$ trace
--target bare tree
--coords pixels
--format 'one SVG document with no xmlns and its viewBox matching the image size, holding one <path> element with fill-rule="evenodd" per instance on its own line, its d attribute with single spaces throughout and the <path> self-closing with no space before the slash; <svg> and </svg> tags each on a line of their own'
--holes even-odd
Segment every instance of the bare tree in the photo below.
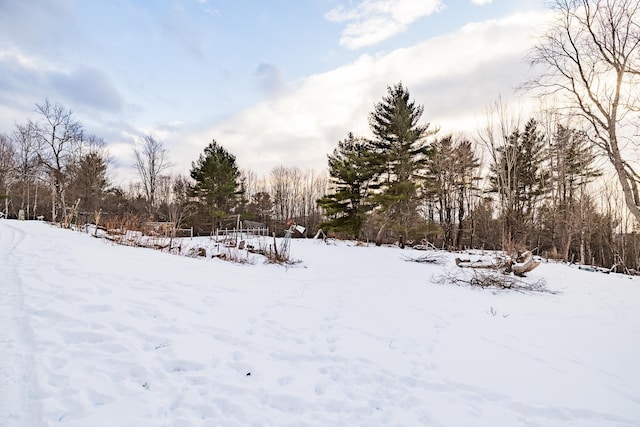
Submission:
<svg viewBox="0 0 640 427">
<path fill-rule="evenodd" d="M 433 184 L 425 189 L 424 195 L 426 209 L 438 214 L 438 222 L 443 230 L 443 243 L 449 247 L 459 247 L 463 233 L 463 223 L 470 211 L 471 195 L 476 185 L 479 161 L 473 151 L 471 142 L 469 140 L 448 135 L 437 140 L 432 146 L 436 154 L 430 158 L 427 164 L 427 175 L 432 178 Z M 457 218 L 457 229 L 453 228 Z"/>
<path fill-rule="evenodd" d="M 136 165 L 142 184 L 147 201 L 149 213 L 153 215 L 154 208 L 156 207 L 156 193 L 160 175 L 170 166 L 168 159 L 167 151 L 162 143 L 158 141 L 151 135 L 144 136 L 142 144 L 133 146 L 136 160 Z"/>
<path fill-rule="evenodd" d="M 179 175 L 172 178 L 172 197 L 171 201 L 168 205 L 168 220 L 173 223 L 173 231 L 172 236 L 175 236 L 175 230 L 181 228 L 184 221 L 188 219 L 195 210 L 194 204 L 189 200 L 191 181 L 187 176 Z"/>
<path fill-rule="evenodd" d="M 13 174 L 15 170 L 15 160 L 14 147 L 9 137 L 5 134 L 0 134 L 0 198 L 4 199 L 4 213 L 6 217 L 8 214 L 9 192 L 9 185 Z"/>
<path fill-rule="evenodd" d="M 305 219 L 305 225 L 309 231 L 313 230 L 315 232 L 317 225 L 323 220 L 323 211 L 317 204 L 317 200 L 327 193 L 329 185 L 329 179 L 325 173 L 317 174 L 311 169 L 306 171 L 304 179 L 304 191 L 301 199 L 303 216 Z"/>
<path fill-rule="evenodd" d="M 593 144 L 607 157 L 615 169 L 628 208 L 640 222 L 640 195 L 638 189 L 640 177 L 629 160 L 631 149 L 631 128 L 640 108 L 637 86 L 640 81 L 640 3 L 636 0 L 555 0 L 557 20 L 531 54 L 531 63 L 541 67 L 543 71 L 529 86 L 542 89 L 544 95 L 552 96 L 560 99 L 569 114 L 582 117 L 590 129 L 589 135 Z"/>
<path fill-rule="evenodd" d="M 314 229 L 322 219 L 322 212 L 315 202 L 327 192 L 328 182 L 327 176 L 323 174 L 317 174 L 311 169 L 305 170 L 295 167 L 276 166 L 272 169 L 266 180 L 258 180 L 255 187 L 257 191 L 252 195 L 249 208 L 257 213 L 264 220 L 269 216 L 278 221 L 284 221 L 288 219 L 294 219 L 307 228 Z"/>
<path fill-rule="evenodd" d="M 30 121 L 25 124 L 17 124 L 15 129 L 11 136 L 15 149 L 17 173 L 20 184 L 21 198 L 20 205 L 20 209 L 25 209 L 28 217 L 32 207 L 34 212 L 31 216 L 35 215 L 35 210 L 37 201 L 35 198 L 33 204 L 31 204 L 31 185 L 38 175 L 39 168 L 37 152 L 36 125 L 34 122 Z"/>
<path fill-rule="evenodd" d="M 252 197 L 261 190 L 258 189 L 260 184 L 258 176 L 255 171 L 248 169 L 244 169 L 240 171 L 241 174 L 240 178 L 241 184 L 244 190 L 244 196 L 247 201 L 250 201 L 254 198 Z"/>
<path fill-rule="evenodd" d="M 274 202 L 274 214 L 277 219 L 284 220 L 291 218 L 300 214 L 299 203 L 301 199 L 303 176 L 303 171 L 296 167 L 277 166 L 272 169 L 269 176 L 269 180 L 270 192 Z"/>
<path fill-rule="evenodd" d="M 83 138 L 82 124 L 74 119 L 72 111 L 57 103 L 53 104 L 46 100 L 41 104 L 36 104 L 36 110 L 40 115 L 40 120 L 36 125 L 34 130 L 38 144 L 38 158 L 49 176 L 53 188 L 52 197 L 52 221 L 56 221 L 58 214 L 64 215 L 65 208 L 64 193 L 66 182 L 66 173 L 68 168 L 73 162 L 79 151 L 77 149 Z"/>
</svg>

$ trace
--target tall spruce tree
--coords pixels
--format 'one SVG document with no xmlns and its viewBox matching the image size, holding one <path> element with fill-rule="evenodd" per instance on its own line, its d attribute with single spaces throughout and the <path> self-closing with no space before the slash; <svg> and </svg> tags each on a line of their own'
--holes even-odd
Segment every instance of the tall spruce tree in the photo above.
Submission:
<svg viewBox="0 0 640 427">
<path fill-rule="evenodd" d="M 541 196 L 549 191 L 550 171 L 544 167 L 547 139 L 538 129 L 538 122 L 534 119 L 530 119 L 526 124 L 523 131 L 516 129 L 508 136 L 504 146 L 498 148 L 498 157 L 496 163 L 491 165 L 491 191 L 498 193 L 502 210 L 503 230 L 503 246 L 507 247 L 513 244 L 521 245 L 526 244 L 527 236 L 534 219 L 535 209 Z"/>
<path fill-rule="evenodd" d="M 372 182 L 376 172 L 371 167 L 371 153 L 368 146 L 368 142 L 349 133 L 346 139 L 339 142 L 338 146 L 328 158 L 329 172 L 334 193 L 328 194 L 317 200 L 317 204 L 324 209 L 329 220 L 320 225 L 336 232 L 344 233 L 358 240 L 367 213 L 372 207 L 367 200 Z"/>
<path fill-rule="evenodd" d="M 550 199 L 545 207 L 544 228 L 549 242 L 546 249 L 550 250 L 552 255 L 558 255 L 567 262 L 570 258 L 570 252 L 574 256 L 578 254 L 582 263 L 584 261 L 588 204 L 586 186 L 597 177 L 601 176 L 601 171 L 593 165 L 596 157 L 585 133 L 581 131 L 558 124 L 549 145 L 548 151 L 551 164 L 551 192 Z"/>
<path fill-rule="evenodd" d="M 214 140 L 206 148 L 197 161 L 192 163 L 190 175 L 195 182 L 192 188 L 192 195 L 198 199 L 200 225 L 213 230 L 219 220 L 231 214 L 241 200 L 242 192 L 240 181 L 240 172 L 236 164 L 235 156 L 231 154 Z"/>
<path fill-rule="evenodd" d="M 387 227 L 398 234 L 402 245 L 413 224 L 419 216 L 417 212 L 419 183 L 421 179 L 420 173 L 424 168 L 431 151 L 426 140 L 428 136 L 435 134 L 438 130 L 429 130 L 429 124 L 418 124 L 423 112 L 423 108 L 410 99 L 409 90 L 400 83 L 388 88 L 387 95 L 376 105 L 369 118 L 370 127 L 375 137 L 370 141 L 370 148 L 374 154 L 373 163 L 380 190 L 373 195 L 372 199 L 378 206 L 380 222 L 375 244 L 381 244 Z"/>
</svg>

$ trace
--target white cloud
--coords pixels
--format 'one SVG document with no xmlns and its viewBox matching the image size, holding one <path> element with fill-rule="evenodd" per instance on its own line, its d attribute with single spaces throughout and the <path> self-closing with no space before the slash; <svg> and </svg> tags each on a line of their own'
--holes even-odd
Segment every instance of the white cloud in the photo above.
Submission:
<svg viewBox="0 0 640 427">
<path fill-rule="evenodd" d="M 490 4 L 494 1 L 492 0 L 471 0 L 471 2 L 477 5 L 483 5 Z"/>
<path fill-rule="evenodd" d="M 340 44 L 350 49 L 355 49 L 376 44 L 398 33 L 406 30 L 409 24 L 424 16 L 437 12 L 442 6 L 442 0 L 364 0 L 354 7 L 339 6 L 328 12 L 324 17 L 330 21 L 347 23 L 340 40 Z"/>
<path fill-rule="evenodd" d="M 185 159 L 195 159 L 210 140 L 214 138 L 237 157 L 240 167 L 252 169 L 260 174 L 266 174 L 275 166 L 282 165 L 321 170 L 326 169 L 326 156 L 349 131 L 365 136 L 369 135 L 368 114 L 386 92 L 386 87 L 401 81 L 407 86 L 416 102 L 425 106 L 423 120 L 442 127 L 442 132 L 468 131 L 473 134 L 484 109 L 500 95 L 506 100 L 513 92 L 514 88 L 525 80 L 528 67 L 522 58 L 534 41 L 534 32 L 542 27 L 548 16 L 539 12 L 515 15 L 505 19 L 467 25 L 456 32 L 429 40 L 409 48 L 399 49 L 383 56 L 362 55 L 354 62 L 329 72 L 314 75 L 290 85 L 282 95 L 245 110 L 203 131 L 191 133 L 180 148 Z"/>
</svg>

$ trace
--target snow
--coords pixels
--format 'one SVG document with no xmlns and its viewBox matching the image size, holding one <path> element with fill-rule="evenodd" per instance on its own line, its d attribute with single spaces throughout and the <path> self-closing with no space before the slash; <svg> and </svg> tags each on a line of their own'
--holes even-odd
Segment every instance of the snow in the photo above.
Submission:
<svg viewBox="0 0 640 427">
<path fill-rule="evenodd" d="M 120 246 L 85 234 L 56 228 L 45 223 L 0 220 L 0 427 L 55 426 L 282 426 L 640 426 L 640 277 L 595 273 L 560 264 L 545 263 L 529 274 L 528 281 L 545 280 L 554 294 L 488 290 L 436 283 L 447 272 L 459 273 L 450 253 L 444 265 L 407 262 L 406 256 L 421 256 L 424 252 L 314 240 L 291 240 L 291 256 L 303 262 L 287 267 L 264 263 L 255 257 L 253 265 L 211 259 L 181 257 L 148 249 Z"/>
</svg>

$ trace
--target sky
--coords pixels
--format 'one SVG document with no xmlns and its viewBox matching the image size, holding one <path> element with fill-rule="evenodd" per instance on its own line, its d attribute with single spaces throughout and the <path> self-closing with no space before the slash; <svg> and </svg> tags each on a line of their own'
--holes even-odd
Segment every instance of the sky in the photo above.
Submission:
<svg viewBox="0 0 640 427">
<path fill-rule="evenodd" d="M 326 171 L 327 156 L 349 132 L 368 137 L 368 115 L 390 86 L 402 81 L 418 104 L 424 106 L 422 121 L 440 129 L 440 134 L 474 134 L 487 108 L 497 100 L 527 97 L 515 89 L 532 73 L 524 57 L 551 17 L 542 0 L 152 0 L 112 0 L 107 2 L 87 0 L 0 0 L 0 132 L 11 133 L 16 125 L 36 116 L 35 105 L 47 99 L 71 109 L 87 131 L 104 139 L 114 160 L 118 185 L 135 179 L 133 144 L 145 135 L 153 135 L 168 151 L 173 173 L 188 173 L 191 165 L 213 139 L 235 156 L 239 167 L 265 177 L 276 165 Z"/>
</svg>

